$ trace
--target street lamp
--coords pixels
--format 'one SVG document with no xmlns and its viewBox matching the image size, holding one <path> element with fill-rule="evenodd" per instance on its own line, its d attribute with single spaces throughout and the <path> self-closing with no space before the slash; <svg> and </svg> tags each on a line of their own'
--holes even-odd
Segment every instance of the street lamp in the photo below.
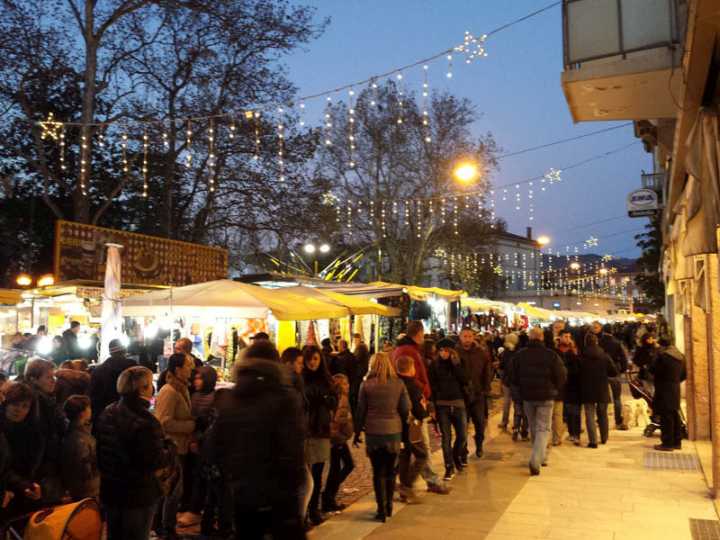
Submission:
<svg viewBox="0 0 720 540">
<path fill-rule="evenodd" d="M 317 258 L 317 253 L 325 255 L 331 251 L 331 247 L 328 243 L 323 243 L 318 246 L 311 243 L 306 243 L 303 247 L 304 252 L 308 255 L 312 255 L 314 259 L 313 263 L 313 267 L 314 275 L 317 275 L 319 272 L 319 266 Z"/>
<path fill-rule="evenodd" d="M 453 177 L 458 181 L 464 184 L 468 184 L 475 181 L 479 175 L 479 169 L 477 163 L 470 161 L 463 161 L 456 165 L 453 171 Z"/>
<path fill-rule="evenodd" d="M 22 273 L 17 276 L 16 281 L 17 285 L 21 287 L 28 287 L 32 285 L 32 278 L 29 274 L 23 273 Z"/>
</svg>

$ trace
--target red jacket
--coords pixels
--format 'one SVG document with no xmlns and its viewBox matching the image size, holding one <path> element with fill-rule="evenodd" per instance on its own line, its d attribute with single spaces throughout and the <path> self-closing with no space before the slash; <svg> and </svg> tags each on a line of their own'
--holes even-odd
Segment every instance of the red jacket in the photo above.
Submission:
<svg viewBox="0 0 720 540">
<path fill-rule="evenodd" d="M 407 356 L 413 359 L 415 368 L 415 379 L 418 386 L 421 390 L 425 398 L 429 399 L 431 395 L 431 390 L 427 373 L 419 347 L 410 337 L 406 337 L 398 342 L 398 345 L 393 352 L 392 359 L 394 367 L 397 367 L 396 363 L 398 358 L 402 356 Z"/>
</svg>

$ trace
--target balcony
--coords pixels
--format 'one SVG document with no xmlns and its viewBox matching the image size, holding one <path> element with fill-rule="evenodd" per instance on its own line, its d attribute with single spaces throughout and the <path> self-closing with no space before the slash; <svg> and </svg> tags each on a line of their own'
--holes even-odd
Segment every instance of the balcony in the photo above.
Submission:
<svg viewBox="0 0 720 540">
<path fill-rule="evenodd" d="M 682 77 L 680 71 L 682 35 L 687 6 L 685 0 L 563 0 L 564 71 L 562 75 L 562 86 L 574 121 L 644 120 L 675 117 L 677 108 L 674 96 L 680 95 Z"/>
</svg>

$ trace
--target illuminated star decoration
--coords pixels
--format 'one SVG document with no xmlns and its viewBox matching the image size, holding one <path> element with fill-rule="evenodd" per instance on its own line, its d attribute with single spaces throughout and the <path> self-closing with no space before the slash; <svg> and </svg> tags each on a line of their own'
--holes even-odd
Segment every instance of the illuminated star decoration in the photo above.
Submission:
<svg viewBox="0 0 720 540">
<path fill-rule="evenodd" d="M 598 238 L 594 237 L 595 236 L 590 236 L 584 243 L 584 245 L 585 249 L 589 249 L 588 248 L 597 246 L 599 242 Z"/>
<path fill-rule="evenodd" d="M 62 122 L 55 121 L 53 112 L 49 112 L 47 119 L 44 121 L 38 122 L 42 130 L 41 135 L 41 139 L 45 139 L 49 137 L 54 140 L 59 140 L 61 130 L 63 125 Z"/>
<path fill-rule="evenodd" d="M 334 195 L 331 191 L 327 191 L 329 192 L 325 192 L 322 196 L 322 204 L 325 206 L 333 206 L 339 201 L 338 197 Z"/>
<path fill-rule="evenodd" d="M 549 168 L 551 169 L 545 174 L 544 179 L 552 185 L 556 182 L 561 182 L 561 170 L 553 168 Z"/>
<path fill-rule="evenodd" d="M 484 34 L 481 36 L 477 37 L 468 31 L 466 31 L 464 37 L 463 43 L 455 48 L 456 51 L 465 54 L 465 60 L 466 64 L 472 63 L 475 59 L 488 56 L 485 47 L 485 42 L 488 36 Z"/>
</svg>

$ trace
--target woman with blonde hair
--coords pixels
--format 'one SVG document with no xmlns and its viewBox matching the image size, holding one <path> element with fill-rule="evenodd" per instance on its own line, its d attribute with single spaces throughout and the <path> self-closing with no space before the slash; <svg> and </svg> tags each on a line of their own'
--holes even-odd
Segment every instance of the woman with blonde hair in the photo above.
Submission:
<svg viewBox="0 0 720 540">
<path fill-rule="evenodd" d="M 360 388 L 355 421 L 355 433 L 354 445 L 359 447 L 361 431 L 366 431 L 366 450 L 371 462 L 373 471 L 373 483 L 377 505 L 376 519 L 383 522 L 392 515 L 397 460 L 401 447 L 403 423 L 407 420 L 410 409 L 410 402 L 404 383 L 397 377 L 389 355 L 381 352 L 374 355 L 371 360 L 370 369 Z"/>
</svg>

